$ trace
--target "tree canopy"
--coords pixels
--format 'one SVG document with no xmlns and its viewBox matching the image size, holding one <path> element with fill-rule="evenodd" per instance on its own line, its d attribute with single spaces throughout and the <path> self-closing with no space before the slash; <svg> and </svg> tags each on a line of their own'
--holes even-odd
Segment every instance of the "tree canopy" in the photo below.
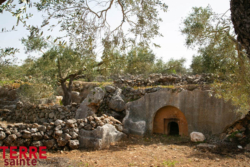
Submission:
<svg viewBox="0 0 250 167">
<path fill-rule="evenodd" d="M 226 14 L 220 15 L 214 13 L 210 7 L 205 8 L 201 8 L 194 7 L 191 14 L 184 20 L 183 25 L 184 25 L 181 31 L 186 37 L 186 42 L 187 46 L 191 46 L 198 45 L 199 47 L 198 52 L 198 56 L 194 57 L 193 61 L 191 66 L 194 73 L 207 72 L 213 73 L 219 77 L 219 80 L 213 86 L 213 88 L 217 94 L 218 97 L 222 97 L 227 100 L 232 100 L 235 105 L 241 106 L 240 111 L 245 112 L 249 110 L 249 98 L 250 93 L 249 88 L 250 84 L 249 75 L 249 69 L 250 67 L 246 52 L 239 42 L 236 39 L 236 35 L 233 31 L 231 19 Z"/>
</svg>

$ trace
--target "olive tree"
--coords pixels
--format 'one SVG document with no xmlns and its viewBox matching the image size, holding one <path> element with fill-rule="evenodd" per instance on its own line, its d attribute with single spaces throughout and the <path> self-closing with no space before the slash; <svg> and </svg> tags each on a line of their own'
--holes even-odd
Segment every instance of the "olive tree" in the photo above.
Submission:
<svg viewBox="0 0 250 167">
<path fill-rule="evenodd" d="M 49 85 L 56 87 L 58 82 L 62 88 L 63 92 L 63 105 L 67 105 L 71 104 L 71 93 L 73 85 L 73 81 L 82 78 L 88 78 L 88 75 L 91 75 L 91 70 L 92 72 L 95 65 L 96 67 L 95 55 L 91 51 L 82 49 L 78 50 L 69 46 L 65 45 L 61 45 L 57 46 L 57 45 L 50 44 L 42 37 L 32 37 L 32 33 L 27 39 L 25 38 L 22 39 L 23 44 L 26 46 L 26 52 L 35 51 L 42 51 L 42 57 L 38 58 L 27 72 L 28 75 L 32 75 L 36 78 L 41 78 Z"/>
<path fill-rule="evenodd" d="M 217 75 L 220 79 L 213 85 L 213 89 L 217 92 L 217 97 L 222 97 L 227 100 L 231 100 L 236 105 L 241 106 L 240 111 L 245 112 L 249 110 L 249 98 L 250 93 L 249 89 L 250 83 L 249 76 L 250 66 L 246 51 L 242 45 L 237 41 L 236 36 L 233 30 L 233 26 L 230 17 L 227 16 L 226 13 L 221 15 L 214 13 L 210 7 L 204 8 L 199 8 L 195 7 L 189 15 L 184 21 L 181 31 L 186 37 L 186 43 L 188 47 L 199 46 L 198 51 L 199 60 L 201 64 L 207 72 L 211 72 Z M 198 63 L 196 58 L 196 63 Z"/>
</svg>

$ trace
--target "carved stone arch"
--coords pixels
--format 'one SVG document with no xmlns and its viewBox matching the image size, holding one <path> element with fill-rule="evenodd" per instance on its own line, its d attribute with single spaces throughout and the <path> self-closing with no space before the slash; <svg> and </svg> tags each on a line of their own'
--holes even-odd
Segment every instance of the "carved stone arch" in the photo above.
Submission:
<svg viewBox="0 0 250 167">
<path fill-rule="evenodd" d="M 179 128 L 178 131 L 179 135 L 184 136 L 188 136 L 188 124 L 185 115 L 177 108 L 173 106 L 166 106 L 161 108 L 156 112 L 156 113 L 154 117 L 153 128 L 153 133 L 164 134 L 170 135 L 169 134 L 172 129 L 171 129 L 173 125 L 174 125 L 176 129 L 176 124 L 178 125 L 177 127 Z"/>
</svg>

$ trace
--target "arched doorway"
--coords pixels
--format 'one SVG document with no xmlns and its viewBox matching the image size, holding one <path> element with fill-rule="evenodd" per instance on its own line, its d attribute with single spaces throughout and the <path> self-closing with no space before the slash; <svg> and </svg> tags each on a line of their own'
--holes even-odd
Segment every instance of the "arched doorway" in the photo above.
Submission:
<svg viewBox="0 0 250 167">
<path fill-rule="evenodd" d="M 174 122 L 170 122 L 169 124 L 168 122 L 168 127 L 169 135 L 179 135 L 179 127 L 178 123 Z"/>
<path fill-rule="evenodd" d="M 155 116 L 154 118 L 153 129 L 153 133 L 163 134 L 172 135 L 177 135 L 188 136 L 188 126 L 187 121 L 185 116 L 178 108 L 171 106 L 165 106 L 157 111 Z"/>
</svg>

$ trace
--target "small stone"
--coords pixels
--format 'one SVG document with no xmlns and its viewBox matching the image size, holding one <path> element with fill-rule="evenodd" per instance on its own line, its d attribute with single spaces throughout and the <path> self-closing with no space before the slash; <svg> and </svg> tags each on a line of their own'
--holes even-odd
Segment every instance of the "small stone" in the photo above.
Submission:
<svg viewBox="0 0 250 167">
<path fill-rule="evenodd" d="M 37 132 L 39 130 L 36 128 L 31 128 L 30 132 L 33 133 Z"/>
<path fill-rule="evenodd" d="M 55 126 L 61 125 L 63 122 L 63 121 L 58 119 L 58 120 L 55 121 Z"/>
<path fill-rule="evenodd" d="M 199 162 L 199 159 L 195 158 L 194 160 L 195 162 Z"/>
<path fill-rule="evenodd" d="M 40 141 L 33 141 L 31 145 L 37 147 L 39 147 L 43 145 L 44 144 Z"/>
<path fill-rule="evenodd" d="M 193 142 L 201 142 L 205 141 L 206 138 L 205 137 L 202 133 L 198 132 L 192 132 L 190 135 L 192 143 Z"/>
<path fill-rule="evenodd" d="M 0 131 L 0 140 L 3 140 L 6 136 L 6 134 L 2 131 Z"/>
<path fill-rule="evenodd" d="M 56 135 L 61 136 L 63 132 L 62 130 L 56 130 L 55 133 Z"/>
<path fill-rule="evenodd" d="M 55 144 L 55 140 L 53 139 L 49 140 L 43 140 L 44 145 L 48 148 L 46 149 L 51 149 L 54 145 Z"/>
<path fill-rule="evenodd" d="M 109 85 L 105 87 L 105 90 L 109 93 L 114 93 L 116 89 L 115 88 L 115 87 Z"/>
<path fill-rule="evenodd" d="M 37 141 L 42 139 L 43 137 L 43 135 L 39 132 L 35 132 L 37 133 L 32 133 L 31 135 L 33 139 L 33 140 Z"/>
<path fill-rule="evenodd" d="M 66 134 L 65 132 L 64 137 L 66 140 L 70 140 L 72 138 L 67 132 Z"/>
<path fill-rule="evenodd" d="M 69 147 L 72 149 L 77 149 L 79 146 L 79 141 L 77 140 L 70 140 L 69 143 Z"/>
<path fill-rule="evenodd" d="M 66 121 L 66 124 L 70 127 L 74 127 L 75 122 L 76 124 L 76 119 L 70 119 Z"/>
</svg>

